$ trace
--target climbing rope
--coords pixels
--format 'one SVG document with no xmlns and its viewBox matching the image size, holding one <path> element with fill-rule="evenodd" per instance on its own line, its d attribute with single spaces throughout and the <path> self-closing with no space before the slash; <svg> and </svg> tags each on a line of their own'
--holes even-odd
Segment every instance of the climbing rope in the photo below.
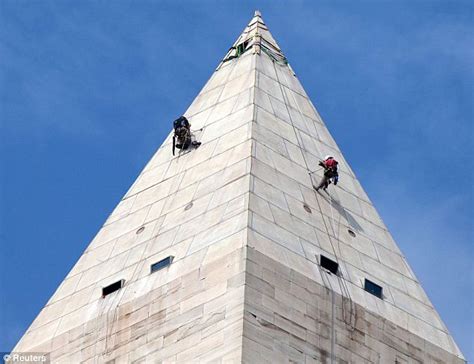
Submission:
<svg viewBox="0 0 474 364">
<path fill-rule="evenodd" d="M 114 333 L 114 327 L 117 321 L 119 309 L 125 294 L 126 288 L 124 287 L 113 297 L 106 312 L 101 312 L 105 301 L 101 298 L 99 313 L 96 320 L 95 329 L 96 333 L 100 333 L 100 329 L 99 322 L 100 318 L 104 318 L 105 334 L 105 347 L 102 355 L 111 353 L 114 349 L 116 337 L 116 334 L 112 343 L 111 339 Z M 135 264 L 135 268 L 130 278 L 126 283 L 131 284 L 138 277 L 137 274 L 140 271 L 144 264 L 146 259 L 145 253 L 153 240 L 151 238 L 146 244 L 138 262 Z M 98 358 L 96 357 L 97 353 L 97 345 L 100 338 L 99 334 L 94 345 L 94 362 L 97 362 Z M 113 316 L 109 319 L 110 310 L 113 310 Z M 134 240 L 135 241 L 139 238 L 137 234 Z"/>
<path fill-rule="evenodd" d="M 283 97 L 285 101 L 285 105 L 287 110 L 290 122 L 298 142 L 301 143 L 303 160 L 309 176 L 310 180 L 318 205 L 319 210 L 321 214 L 325 228 L 335 259 L 339 266 L 341 266 L 336 250 L 332 241 L 330 232 L 325 219 L 319 199 L 318 193 L 313 188 L 314 182 L 312 176 L 312 174 L 319 170 L 312 171 L 309 167 L 305 154 L 305 148 L 303 140 L 300 135 L 298 139 L 299 134 L 294 124 L 288 107 L 289 101 L 281 83 L 275 63 L 279 63 L 273 59 L 273 64 L 276 77 Z M 352 324 L 352 317 L 354 313 L 353 306 L 353 302 L 349 291 L 343 278 L 338 275 L 338 280 L 341 292 L 343 293 L 342 298 L 343 302 L 342 307 L 344 321 L 352 331 L 355 329 L 355 322 Z M 334 226 L 332 225 L 332 221 L 335 221 L 332 204 L 329 202 L 332 217 L 331 222 L 331 227 L 337 242 L 339 233 L 336 234 Z M 290 92 L 294 102 L 303 121 L 305 118 L 293 93 L 294 92 Z M 346 295 L 350 306 L 349 318 L 347 320 L 347 314 L 345 308 L 344 299 Z M 340 218 L 339 216 L 338 226 L 338 233 L 340 229 Z"/>
<path fill-rule="evenodd" d="M 102 319 L 103 315 L 104 305 L 104 301 L 102 298 L 99 302 L 99 304 L 98 313 L 95 319 L 94 326 L 95 327 L 94 331 L 97 335 L 96 339 L 94 343 L 94 355 L 93 353 L 94 362 L 96 362 L 96 358 L 97 344 L 99 342 L 100 334 L 100 330 L 99 321 Z M 86 322 L 83 324 L 82 339 L 82 343 L 81 347 L 84 347 L 84 341 L 86 336 L 85 334 L 85 330 L 87 326 Z"/>
<path fill-rule="evenodd" d="M 341 278 L 338 280 L 342 294 L 343 303 L 342 307 L 343 315 L 344 322 L 349 326 L 351 330 L 355 330 L 355 321 L 352 325 L 353 307 L 353 302 L 348 288 L 345 280 Z M 342 255 L 340 250 L 339 239 L 340 224 L 341 214 L 339 214 L 339 218 L 337 224 L 338 225 L 337 230 L 334 227 L 333 222 L 335 222 L 333 207 L 331 202 L 329 202 L 330 209 L 332 218 L 330 221 L 334 236 L 339 249 L 339 256 Z M 349 323 L 346 317 L 347 316 L 344 303 L 345 294 L 349 302 L 350 307 L 349 318 Z M 304 120 L 304 116 L 294 95 L 293 92 L 290 92 L 292 96 L 294 102 L 302 119 Z M 337 263 L 341 265 L 340 263 L 330 236 L 328 233 L 329 240 Z M 325 222 L 324 218 L 321 205 L 320 205 L 318 193 L 314 191 L 323 220 Z M 313 183 L 312 174 L 313 172 L 309 171 L 308 164 L 307 166 L 312 184 Z M 328 231 L 326 223 L 325 225 L 327 231 Z M 333 200 L 331 196 L 331 201 Z"/>
<path fill-rule="evenodd" d="M 288 63 L 287 58 L 282 55 L 278 53 L 271 51 L 268 47 L 261 43 L 260 45 L 263 52 L 269 56 L 272 60 L 273 61 L 279 64 L 283 65 L 287 65 Z"/>
<path fill-rule="evenodd" d="M 352 323 L 352 318 L 354 314 L 353 302 L 351 298 L 350 292 L 348 288 L 345 280 L 341 278 L 338 280 L 341 292 L 345 293 L 342 295 L 343 303 L 342 308 L 343 318 L 344 322 L 348 325 L 352 332 L 355 328 L 355 323 L 356 322 Z M 333 222 L 335 221 L 332 203 L 328 201 L 330 208 L 331 214 L 330 225 L 332 229 L 338 248 L 339 252 L 339 256 L 343 256 L 342 255 L 339 242 L 340 222 L 341 218 L 341 214 L 339 214 L 339 218 L 337 224 L 338 227 L 337 230 L 334 228 Z M 346 295 L 349 302 L 350 311 L 348 312 L 349 316 L 347 319 L 347 314 L 345 308 L 344 295 Z M 337 257 L 338 257 L 335 251 L 332 242 L 331 244 L 332 248 L 338 264 L 340 264 Z M 331 198 L 331 201 L 337 201 Z M 319 198 L 318 203 L 319 205 Z"/>
<path fill-rule="evenodd" d="M 105 313 L 105 325 L 106 329 L 105 340 L 105 348 L 104 353 L 106 354 L 110 353 L 113 349 L 115 344 L 115 337 L 109 349 L 110 340 L 113 334 L 115 324 L 117 321 L 118 316 L 119 308 L 122 302 L 126 289 L 122 289 L 114 298 L 109 307 Z M 132 283 L 138 278 L 138 274 L 143 267 L 147 258 L 145 254 L 149 246 L 149 245 L 153 243 L 153 239 L 150 239 L 146 244 L 145 248 L 141 254 L 139 261 L 135 265 L 135 267 L 129 280 L 128 279 L 128 284 Z M 206 122 L 214 111 L 212 109 L 203 125 L 199 130 L 194 130 L 191 132 L 202 131 L 206 126 Z M 114 310 L 113 315 L 111 319 L 109 319 L 109 314 L 112 309 Z M 220 91 L 219 99 L 223 91 L 223 90 Z M 135 242 L 138 238 L 138 235 L 135 239 Z M 95 346 L 98 345 L 96 341 Z M 228 78 L 231 73 L 226 77 Z M 95 350 L 94 352 L 94 358 L 95 356 Z"/>
<path fill-rule="evenodd" d="M 353 310 L 353 302 L 348 288 L 346 282 L 343 278 L 338 276 L 338 280 L 341 292 L 345 294 L 342 295 L 343 304 L 342 305 L 343 317 L 344 321 L 349 327 L 352 332 L 355 328 L 355 323 L 356 322 L 352 323 Z M 339 256 L 342 255 L 340 250 L 339 237 L 341 218 L 341 214 L 339 214 L 339 218 L 337 222 L 337 230 L 334 226 L 335 221 L 333 207 L 331 202 L 328 202 L 330 208 L 331 216 L 330 223 L 335 239 L 335 243 L 337 244 L 339 251 Z M 315 191 L 314 191 L 318 204 L 319 209 L 327 232 L 330 244 L 337 262 L 340 266 L 342 266 L 335 249 L 330 235 L 328 229 L 323 213 L 321 205 L 319 199 L 319 194 Z M 344 299 L 346 296 L 350 306 L 350 310 L 348 320 L 347 317 L 347 312 L 346 314 Z M 292 91 L 291 93 L 294 102 L 297 107 L 301 117 L 304 118 L 304 117 Z M 312 183 L 313 183 L 312 174 L 318 170 L 312 172 L 310 171 L 308 172 Z M 331 196 L 331 201 L 336 201 Z M 308 165 L 307 168 L 309 170 Z"/>
</svg>

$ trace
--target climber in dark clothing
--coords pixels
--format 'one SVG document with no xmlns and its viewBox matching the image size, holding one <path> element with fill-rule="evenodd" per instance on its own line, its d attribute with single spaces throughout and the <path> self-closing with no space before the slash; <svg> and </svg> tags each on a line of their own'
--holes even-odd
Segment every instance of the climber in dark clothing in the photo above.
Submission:
<svg viewBox="0 0 474 364">
<path fill-rule="evenodd" d="M 320 183 L 317 187 L 314 187 L 317 192 L 322 187 L 325 191 L 331 182 L 332 181 L 336 186 L 339 178 L 337 167 L 339 163 L 331 156 L 329 155 L 324 158 L 324 161 L 319 161 L 319 165 L 324 168 L 324 172 L 323 177 Z"/>
<path fill-rule="evenodd" d="M 173 142 L 173 146 L 172 151 L 175 156 L 175 148 L 185 150 L 192 146 L 196 148 L 202 144 L 196 141 L 191 131 L 189 122 L 185 116 L 181 116 L 173 122 L 174 131 Z"/>
</svg>

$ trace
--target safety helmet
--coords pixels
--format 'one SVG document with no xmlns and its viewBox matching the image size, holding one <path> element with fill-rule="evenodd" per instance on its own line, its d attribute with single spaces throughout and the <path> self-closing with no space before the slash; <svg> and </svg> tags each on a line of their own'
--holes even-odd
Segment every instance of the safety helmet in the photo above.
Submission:
<svg viewBox="0 0 474 364">
<path fill-rule="evenodd" d="M 324 160 L 333 159 L 333 156 L 329 155 L 326 155 L 324 158 Z"/>
</svg>

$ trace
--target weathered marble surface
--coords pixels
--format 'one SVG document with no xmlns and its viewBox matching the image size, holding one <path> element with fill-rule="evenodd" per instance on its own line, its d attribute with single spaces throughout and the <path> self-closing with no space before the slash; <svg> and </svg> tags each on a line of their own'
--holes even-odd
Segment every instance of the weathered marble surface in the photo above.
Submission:
<svg viewBox="0 0 474 364">
<path fill-rule="evenodd" d="M 284 62 L 275 62 L 252 42 L 252 48 L 241 56 L 220 64 L 186 113 L 202 145 L 196 150 L 173 158 L 168 137 L 143 170 L 60 286 L 17 345 L 16 351 L 50 351 L 53 362 L 185 362 L 194 361 L 249 362 L 329 362 L 332 354 L 342 363 L 463 363 L 462 355 L 350 167 L 290 67 Z M 317 163 L 325 154 L 332 154 L 340 163 L 341 183 L 326 194 L 316 194 L 311 185 L 322 176 Z M 282 52 L 257 13 L 236 42 L 263 40 L 277 52 Z M 339 262 L 341 276 L 330 275 L 319 267 L 320 253 Z M 383 287 L 383 301 L 362 289 L 365 277 Z M 121 279 L 125 280 L 124 289 L 103 298 L 101 288 Z M 175 258 L 169 268 L 150 274 L 150 265 L 170 255 Z M 311 179 L 307 170 L 316 171 Z"/>
</svg>

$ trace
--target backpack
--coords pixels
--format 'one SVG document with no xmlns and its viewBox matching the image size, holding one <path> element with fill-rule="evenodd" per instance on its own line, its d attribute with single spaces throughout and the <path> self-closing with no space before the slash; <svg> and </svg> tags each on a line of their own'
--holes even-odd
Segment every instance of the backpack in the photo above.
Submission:
<svg viewBox="0 0 474 364">
<path fill-rule="evenodd" d="M 331 178 L 338 176 L 338 162 L 335 160 L 334 159 L 332 165 L 329 166 L 325 166 L 327 165 L 323 163 L 323 164 L 324 170 L 325 168 L 324 174 L 326 177 Z"/>
<path fill-rule="evenodd" d="M 188 128 L 189 128 L 189 122 L 185 116 L 181 116 L 173 122 L 173 125 L 175 132 L 179 129 L 183 127 Z"/>
<path fill-rule="evenodd" d="M 190 126 L 189 122 L 185 116 L 181 116 L 173 122 L 174 134 L 172 141 L 172 151 L 175 156 L 175 148 L 182 149 L 187 149 L 191 143 L 191 137 Z"/>
</svg>

